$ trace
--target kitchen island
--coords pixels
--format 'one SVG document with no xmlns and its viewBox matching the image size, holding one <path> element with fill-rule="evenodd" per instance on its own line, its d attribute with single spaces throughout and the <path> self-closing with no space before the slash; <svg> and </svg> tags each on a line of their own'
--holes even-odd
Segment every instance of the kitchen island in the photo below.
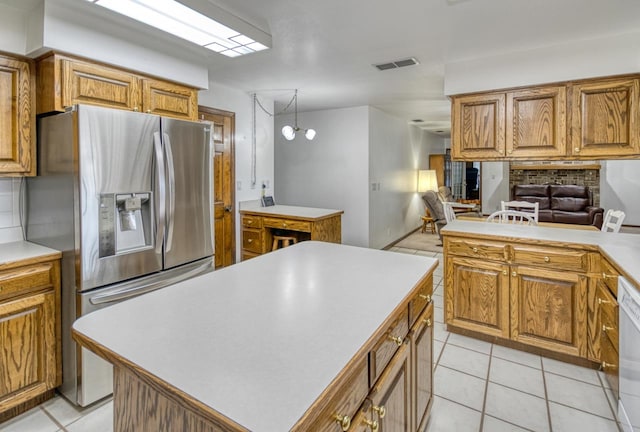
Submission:
<svg viewBox="0 0 640 432">
<path fill-rule="evenodd" d="M 114 431 L 203 431 L 370 430 L 390 423 L 403 425 L 402 430 L 422 430 L 426 424 L 432 399 L 432 274 L 438 264 L 436 259 L 313 241 L 308 241 L 159 290 L 84 316 L 73 324 L 76 341 L 114 364 Z"/>
</svg>

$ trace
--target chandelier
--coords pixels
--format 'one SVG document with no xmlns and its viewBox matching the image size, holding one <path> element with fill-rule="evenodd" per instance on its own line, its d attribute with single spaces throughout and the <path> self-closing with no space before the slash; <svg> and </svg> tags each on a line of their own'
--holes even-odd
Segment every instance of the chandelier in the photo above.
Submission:
<svg viewBox="0 0 640 432">
<path fill-rule="evenodd" d="M 298 126 L 297 119 L 297 89 L 295 89 L 294 98 L 293 96 L 294 106 L 294 126 L 287 125 L 282 128 L 282 134 L 286 140 L 290 141 L 294 139 L 297 131 L 304 131 L 304 136 L 309 140 L 313 140 L 317 132 L 313 129 L 303 129 Z"/>
</svg>

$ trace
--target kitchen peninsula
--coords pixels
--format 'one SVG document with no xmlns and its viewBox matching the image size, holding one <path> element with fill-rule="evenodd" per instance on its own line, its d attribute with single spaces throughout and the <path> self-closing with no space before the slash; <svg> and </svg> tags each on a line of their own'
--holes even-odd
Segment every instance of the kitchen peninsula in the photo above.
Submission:
<svg viewBox="0 0 640 432">
<path fill-rule="evenodd" d="M 81 344 L 114 364 L 114 431 L 284 431 L 289 430 L 370 431 L 391 423 L 403 425 L 402 430 L 424 430 L 432 400 L 432 301 L 433 275 L 437 259 L 322 242 L 306 241 L 124 302 L 79 318 L 74 325 L 74 337 Z"/>
</svg>

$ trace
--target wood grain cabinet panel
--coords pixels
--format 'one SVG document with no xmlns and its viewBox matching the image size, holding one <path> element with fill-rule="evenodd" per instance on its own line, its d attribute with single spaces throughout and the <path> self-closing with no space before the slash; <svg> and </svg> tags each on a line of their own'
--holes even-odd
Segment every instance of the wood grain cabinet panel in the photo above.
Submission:
<svg viewBox="0 0 640 432">
<path fill-rule="evenodd" d="M 36 171 L 35 144 L 35 96 L 34 67 L 31 61 L 0 55 L 0 176 L 34 176 Z"/>
<path fill-rule="evenodd" d="M 413 401 L 412 404 L 415 408 L 414 415 L 412 422 L 412 430 L 417 431 L 424 431 L 428 420 L 429 409 L 433 401 L 433 303 L 430 303 L 425 312 L 421 315 L 411 333 L 411 345 L 412 383 L 413 387 L 411 396 Z"/>
<path fill-rule="evenodd" d="M 509 338 L 509 267 L 504 264 L 481 260 L 454 257 L 446 260 L 446 322 L 458 327 L 504 338 Z"/>
<path fill-rule="evenodd" d="M 640 78 L 627 78 L 610 80 L 596 80 L 592 82 L 579 83 L 572 85 L 572 110 L 571 114 L 572 130 L 571 152 L 573 156 L 592 157 L 636 156 L 640 151 L 640 112 L 638 106 L 640 102 Z"/>
<path fill-rule="evenodd" d="M 163 81 L 148 79 L 143 79 L 142 104 L 142 108 L 144 112 L 188 120 L 197 118 L 198 113 L 197 96 L 197 90 L 195 89 Z"/>
<path fill-rule="evenodd" d="M 506 156 L 511 157 L 542 158 L 549 157 L 566 156 L 566 138 L 567 134 L 566 121 L 566 88 L 562 86 L 554 86 L 510 92 L 506 96 Z"/>
<path fill-rule="evenodd" d="M 452 131 L 452 158 L 459 159 L 476 160 L 505 157 L 505 93 L 494 93 L 481 95 L 461 96 L 453 98 Z"/>
<path fill-rule="evenodd" d="M 410 367 L 410 350 L 408 344 L 403 344 L 398 350 L 391 362 L 371 391 L 369 396 L 372 402 L 372 409 L 376 414 L 373 416 L 378 419 L 373 421 L 378 421 L 379 431 L 392 432 L 407 432 L 411 431 L 411 385 L 410 378 L 411 374 Z M 384 407 L 385 413 L 384 418 L 375 411 L 379 407 Z"/>
</svg>

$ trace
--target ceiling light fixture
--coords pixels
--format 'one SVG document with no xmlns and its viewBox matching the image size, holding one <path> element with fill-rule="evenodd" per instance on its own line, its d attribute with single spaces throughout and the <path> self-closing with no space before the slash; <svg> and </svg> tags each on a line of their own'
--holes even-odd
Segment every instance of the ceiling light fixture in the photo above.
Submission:
<svg viewBox="0 0 640 432">
<path fill-rule="evenodd" d="M 313 129 L 302 129 L 298 127 L 297 120 L 297 89 L 295 89 L 294 100 L 294 126 L 287 125 L 282 128 L 282 134 L 286 140 L 290 141 L 294 139 L 297 131 L 304 130 L 305 137 L 309 140 L 313 140 L 316 135 L 316 131 Z"/>
<path fill-rule="evenodd" d="M 235 57 L 267 49 L 271 47 L 271 36 L 207 2 L 203 4 L 188 0 L 175 1 L 171 0 L 86 0 L 92 3 L 101 6 L 211 50 L 229 57 Z M 234 29 L 208 16 L 224 17 Z"/>
</svg>

